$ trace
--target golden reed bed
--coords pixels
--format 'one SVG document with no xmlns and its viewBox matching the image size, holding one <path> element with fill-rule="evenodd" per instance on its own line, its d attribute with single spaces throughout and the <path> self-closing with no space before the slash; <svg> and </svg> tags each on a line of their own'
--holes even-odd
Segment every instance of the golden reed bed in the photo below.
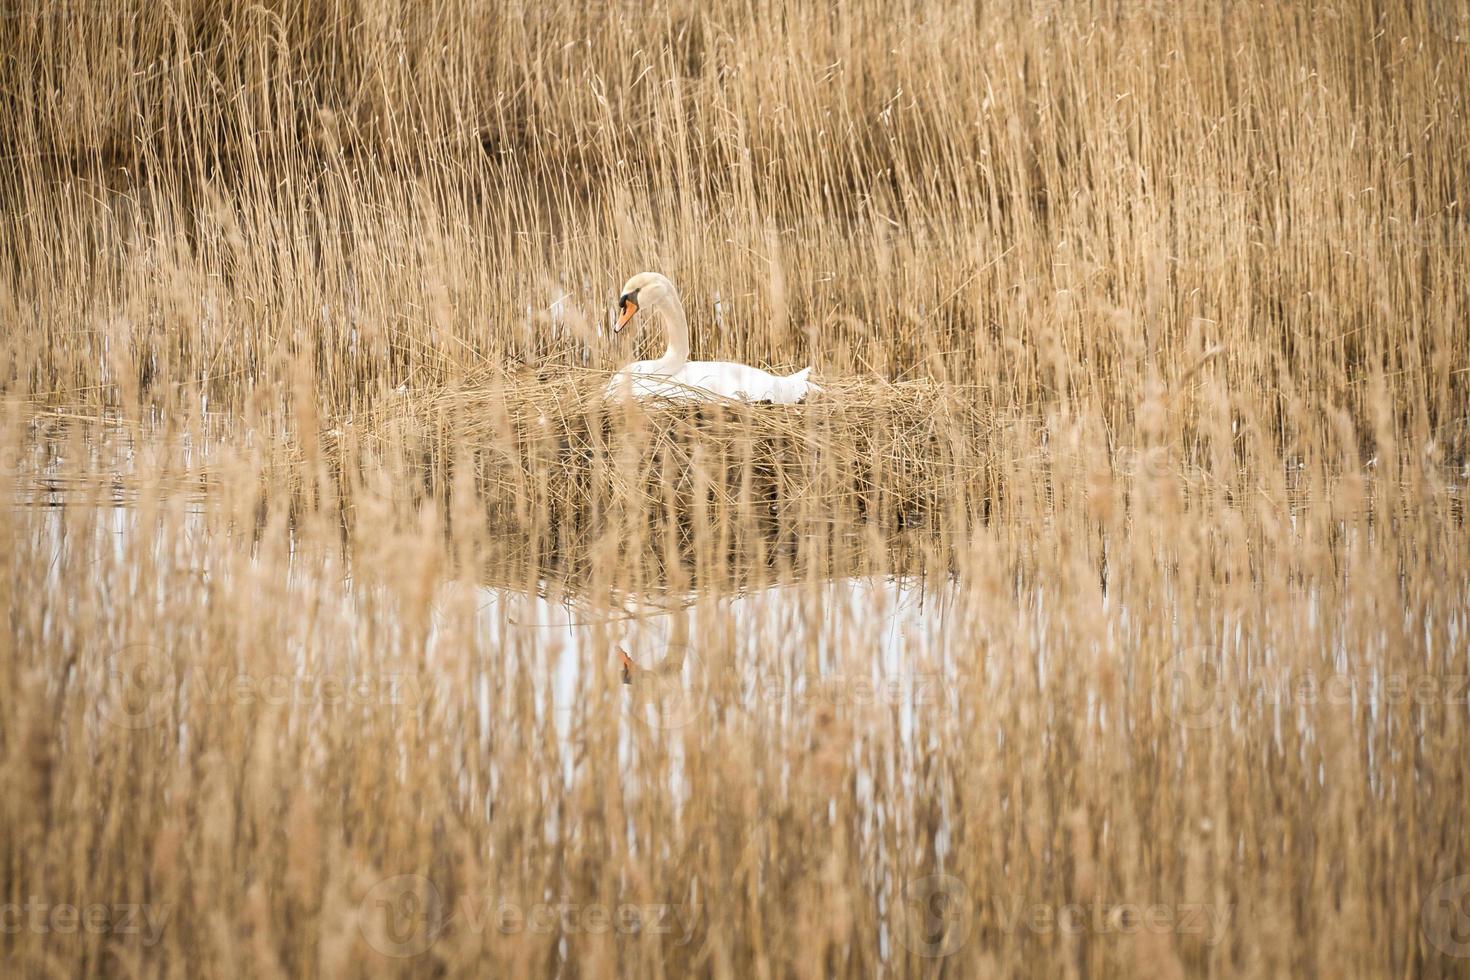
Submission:
<svg viewBox="0 0 1470 980">
<path fill-rule="evenodd" d="M 14 0 L 0 6 L 0 495 L 22 497 L 0 529 L 0 974 L 96 977 L 1447 977 L 1467 974 L 1470 553 L 1465 529 L 1470 92 L 1463 0 L 1240 1 L 650 0 L 644 5 L 478 0 Z M 679 283 L 697 356 L 788 370 L 811 364 L 828 395 L 796 408 L 601 410 L 594 399 L 606 376 L 659 341 L 597 330 L 628 274 L 656 267 Z M 655 727 L 619 674 L 617 648 L 651 670 L 662 651 L 630 643 L 628 617 L 650 607 L 688 613 L 687 725 Z M 940 561 L 923 615 L 893 618 L 900 547 Z M 917 682 L 894 698 L 872 697 L 874 674 Z"/>
<path fill-rule="evenodd" d="M 406 394 L 355 423 L 335 430 L 328 450 L 344 480 L 355 480 L 354 465 L 375 458 L 374 447 L 391 445 L 412 457 L 426 489 L 446 490 L 458 466 L 472 474 L 478 497 L 507 530 L 547 517 L 560 535 L 594 532 L 600 522 L 629 513 L 689 518 L 694 509 L 779 523 L 820 513 L 854 515 L 890 528 L 938 521 L 945 508 L 961 500 L 983 501 L 997 477 L 994 436 L 999 422 L 979 406 L 974 389 L 929 380 L 897 383 L 858 379 L 822 379 L 826 392 L 800 405 L 607 400 L 604 372 L 562 372 L 555 376 L 483 377 L 437 392 Z"/>
</svg>

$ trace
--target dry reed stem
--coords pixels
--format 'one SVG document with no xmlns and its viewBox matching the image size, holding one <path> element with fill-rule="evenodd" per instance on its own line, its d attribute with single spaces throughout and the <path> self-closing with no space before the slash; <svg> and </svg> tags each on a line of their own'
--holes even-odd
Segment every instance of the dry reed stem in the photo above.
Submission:
<svg viewBox="0 0 1470 980">
<path fill-rule="evenodd" d="M 0 9 L 0 494 L 12 502 L 0 540 L 0 970 L 25 976 L 1455 976 L 1464 974 L 1470 553 L 1464 524 L 1470 384 L 1464 195 L 1470 73 L 1456 0 L 987 4 L 656 0 L 648 4 L 86 0 Z M 604 329 L 618 283 L 648 267 L 670 274 L 687 302 L 695 355 L 787 371 L 811 364 L 828 393 L 804 406 L 607 408 L 598 396 L 610 372 L 659 343 Z M 641 669 L 623 685 L 618 649 Z"/>
</svg>

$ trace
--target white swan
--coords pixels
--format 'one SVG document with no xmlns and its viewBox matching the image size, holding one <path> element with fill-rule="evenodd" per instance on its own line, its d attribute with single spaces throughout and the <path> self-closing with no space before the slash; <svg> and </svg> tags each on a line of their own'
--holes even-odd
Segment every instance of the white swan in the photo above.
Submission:
<svg viewBox="0 0 1470 980">
<path fill-rule="evenodd" d="M 624 286 L 619 301 L 620 315 L 613 330 L 618 333 L 641 309 L 663 315 L 669 343 L 664 355 L 656 360 L 630 363 L 614 376 L 605 394 L 609 397 L 626 396 L 675 400 L 712 401 L 722 399 L 793 404 L 823 389 L 807 379 L 811 367 L 783 377 L 743 364 L 731 362 L 690 362 L 687 318 L 673 283 L 660 273 L 644 272 L 631 277 Z"/>
</svg>

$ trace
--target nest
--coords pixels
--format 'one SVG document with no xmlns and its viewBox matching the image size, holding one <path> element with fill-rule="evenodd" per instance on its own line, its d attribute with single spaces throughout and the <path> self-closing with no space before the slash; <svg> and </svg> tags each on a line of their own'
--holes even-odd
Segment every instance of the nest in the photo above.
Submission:
<svg viewBox="0 0 1470 980">
<path fill-rule="evenodd" d="M 512 533 L 539 532 L 562 544 L 619 527 L 628 535 L 651 523 L 677 528 L 686 543 L 696 528 L 762 528 L 772 533 L 806 534 L 814 524 L 863 523 L 903 526 L 938 520 L 946 508 L 985 500 L 994 476 L 989 448 L 994 429 L 975 389 L 926 381 L 891 383 L 862 379 L 822 383 L 826 391 L 798 405 L 607 400 L 605 373 L 573 372 L 547 378 L 486 377 L 436 392 L 406 394 L 356 426 L 362 448 L 391 443 L 407 450 L 425 493 L 441 495 L 470 478 L 495 528 Z"/>
</svg>

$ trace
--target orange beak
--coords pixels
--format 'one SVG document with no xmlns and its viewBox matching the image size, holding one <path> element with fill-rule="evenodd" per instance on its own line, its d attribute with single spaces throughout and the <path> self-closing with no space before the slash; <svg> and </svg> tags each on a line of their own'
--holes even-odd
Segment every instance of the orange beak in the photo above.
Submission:
<svg viewBox="0 0 1470 980">
<path fill-rule="evenodd" d="M 633 673 L 637 671 L 637 667 L 625 651 L 618 647 L 618 653 L 621 666 L 622 683 L 627 684 L 631 684 Z"/>
<path fill-rule="evenodd" d="M 631 320 L 638 310 L 638 304 L 629 298 L 622 303 L 622 311 L 618 319 L 614 328 L 614 332 L 620 332 L 623 327 Z"/>
</svg>

